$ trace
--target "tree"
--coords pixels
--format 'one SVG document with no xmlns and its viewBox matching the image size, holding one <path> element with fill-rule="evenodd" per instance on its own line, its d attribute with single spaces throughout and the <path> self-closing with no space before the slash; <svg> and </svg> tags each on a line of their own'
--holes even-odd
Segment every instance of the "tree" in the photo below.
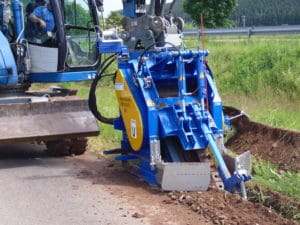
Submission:
<svg viewBox="0 0 300 225">
<path fill-rule="evenodd" d="M 123 16 L 119 13 L 115 11 L 112 11 L 106 20 L 106 25 L 109 27 L 119 27 L 121 26 L 121 22 L 123 18 Z"/>
<path fill-rule="evenodd" d="M 288 24 L 292 25 L 296 25 L 300 23 L 300 7 L 299 0 L 238 0 L 238 5 L 231 15 L 231 18 L 236 21 L 237 26 L 241 26 L 241 19 L 244 15 L 246 19 L 246 26 L 264 26 Z"/>
<path fill-rule="evenodd" d="M 232 21 L 228 19 L 232 11 L 233 11 L 237 4 L 237 0 L 184 0 L 183 7 L 185 12 L 189 14 L 194 22 L 199 25 L 200 19 L 200 14 L 203 13 L 204 22 L 206 27 L 212 28 L 217 27 L 232 26 L 233 22 Z"/>
<path fill-rule="evenodd" d="M 65 7 L 65 23 L 73 25 L 87 27 L 90 20 L 91 20 L 89 12 L 87 9 L 85 9 L 86 6 L 84 2 L 82 4 L 78 4 L 74 5 L 74 3 L 70 1 L 66 3 L 64 7 Z"/>
</svg>

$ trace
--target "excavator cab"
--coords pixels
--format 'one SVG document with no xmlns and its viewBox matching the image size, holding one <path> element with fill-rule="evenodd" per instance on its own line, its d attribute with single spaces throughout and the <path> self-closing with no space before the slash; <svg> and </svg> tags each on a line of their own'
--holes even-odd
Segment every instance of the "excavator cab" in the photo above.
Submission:
<svg viewBox="0 0 300 225">
<path fill-rule="evenodd" d="M 99 31 L 99 25 L 95 3 L 92 1 L 61 0 L 51 0 L 47 1 L 41 0 L 36 0 L 36 3 L 28 3 L 24 10 L 25 19 L 24 20 L 25 28 L 24 37 L 28 43 L 28 49 L 32 66 L 30 70 L 31 74 L 29 79 L 35 82 L 42 82 L 49 79 L 48 77 L 40 73 L 48 73 L 80 71 L 87 71 L 96 70 L 99 65 L 99 54 L 96 45 L 97 32 Z M 54 25 L 43 32 L 39 23 L 32 21 L 32 14 L 43 15 L 46 19 L 46 23 L 51 23 Z M 72 78 L 77 81 L 78 77 L 76 75 Z M 47 52 L 47 57 L 40 56 Z M 45 14 L 38 14 L 39 10 Z M 69 73 L 69 80 L 72 80 Z M 43 2 L 41 6 L 39 2 Z M 63 81 L 67 81 L 65 78 Z"/>
</svg>

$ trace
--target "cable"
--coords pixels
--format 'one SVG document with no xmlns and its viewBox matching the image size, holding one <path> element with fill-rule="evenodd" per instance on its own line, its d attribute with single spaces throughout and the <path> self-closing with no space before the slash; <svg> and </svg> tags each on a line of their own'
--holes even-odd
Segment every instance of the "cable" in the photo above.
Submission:
<svg viewBox="0 0 300 225">
<path fill-rule="evenodd" d="M 170 3 L 169 13 L 168 11 L 169 15 L 172 14 L 173 8 L 176 2 L 176 0 L 173 0 L 171 4 Z"/>
<path fill-rule="evenodd" d="M 99 111 L 97 106 L 96 89 L 98 83 L 105 75 L 103 77 L 103 74 L 111 64 L 115 61 L 117 54 L 114 54 L 105 59 L 103 63 L 100 66 L 97 72 L 97 74 L 92 83 L 90 88 L 89 95 L 88 104 L 91 111 L 96 118 L 100 121 L 107 124 L 113 124 L 113 121 L 117 118 L 108 118 L 103 116 Z"/>
<path fill-rule="evenodd" d="M 100 121 L 104 123 L 110 124 L 114 124 L 113 123 L 114 118 L 107 118 L 103 116 L 102 115 L 99 111 L 97 105 L 97 101 L 95 91 L 96 93 L 96 88 L 98 83 L 101 79 L 103 74 L 106 70 L 112 63 L 115 59 L 115 55 L 111 55 L 111 56 L 104 60 L 103 64 L 101 64 L 97 72 L 97 74 L 91 85 L 90 91 L 89 94 L 89 101 L 88 101 L 91 111 L 96 118 Z"/>
<path fill-rule="evenodd" d="M 177 46 L 176 46 L 173 44 L 169 42 L 161 41 L 163 42 L 156 42 L 147 47 L 142 53 L 139 60 L 138 65 L 138 70 L 139 72 L 142 65 L 142 60 L 145 54 L 154 46 L 158 44 L 168 44 L 172 46 L 174 49 L 175 47 L 175 50 L 179 52 L 179 55 L 181 55 L 181 53 Z"/>
</svg>

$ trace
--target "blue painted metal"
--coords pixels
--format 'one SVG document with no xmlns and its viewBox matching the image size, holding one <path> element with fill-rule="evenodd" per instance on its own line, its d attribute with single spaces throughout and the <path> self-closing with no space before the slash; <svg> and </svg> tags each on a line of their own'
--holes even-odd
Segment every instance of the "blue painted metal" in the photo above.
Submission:
<svg viewBox="0 0 300 225">
<path fill-rule="evenodd" d="M 14 18 L 14 24 L 15 32 L 16 36 L 19 36 L 21 34 L 20 38 L 21 37 L 22 39 L 24 35 L 22 35 L 22 33 L 24 21 L 23 21 L 24 19 L 22 7 L 22 2 L 18 0 L 14 0 L 11 2 L 12 8 L 12 10 Z"/>
<path fill-rule="evenodd" d="M 143 55 L 146 60 L 140 61 L 141 52 L 136 52 L 130 53 L 128 59 L 121 57 L 118 65 L 124 75 L 126 82 L 143 117 L 143 122 L 144 138 L 142 146 L 139 151 L 133 151 L 130 146 L 124 126 L 122 122 L 122 115 L 115 123 L 115 127 L 123 132 L 123 139 L 121 144 L 124 155 L 129 154 L 129 158 L 122 156 L 119 160 L 129 161 L 133 154 L 139 162 L 137 166 L 141 177 L 148 182 L 158 184 L 159 182 L 156 178 L 157 170 L 153 169 L 150 164 L 151 158 L 150 142 L 153 140 L 165 141 L 167 148 L 162 147 L 161 151 L 164 152 L 164 161 L 175 162 L 181 162 L 181 159 L 171 138 L 176 138 L 180 144 L 181 151 L 205 150 L 209 146 L 217 163 L 217 167 L 225 186 L 226 190 L 234 192 L 241 184 L 252 177 L 237 173 L 231 174 L 216 143 L 215 137 L 219 135 L 223 135 L 223 120 L 222 103 L 211 72 L 207 69 L 205 59 L 209 53 L 208 51 L 196 50 L 192 51 L 187 49 L 179 51 L 165 49 L 157 50 L 150 50 Z"/>
<path fill-rule="evenodd" d="M 59 82 L 73 82 L 90 80 L 94 79 L 96 75 L 96 71 L 80 71 L 78 72 L 64 72 L 58 73 L 60 72 L 50 73 L 32 73 L 26 76 L 26 78 L 29 82 L 34 83 L 40 83 Z"/>
<path fill-rule="evenodd" d="M 122 51 L 122 44 L 121 40 L 108 41 L 102 40 L 98 39 L 100 40 L 97 40 L 97 44 L 98 50 L 100 54 L 111 53 L 118 53 Z"/>
<path fill-rule="evenodd" d="M 123 15 L 126 17 L 133 18 L 137 18 L 136 9 L 135 1 L 134 0 L 130 0 L 128 1 L 123 1 Z"/>
<path fill-rule="evenodd" d="M 8 34 L 8 22 L 9 24 L 8 18 L 9 20 L 8 16 L 10 13 L 10 11 L 8 3 L 3 0 L 0 0 L 0 31 L 2 31 L 2 32 L 6 37 Z"/>
<path fill-rule="evenodd" d="M 114 128 L 122 131 L 123 138 L 121 142 L 121 155 L 115 159 L 123 161 L 139 161 L 135 166 L 141 178 L 151 184 L 158 184 L 157 176 L 158 170 L 153 165 L 153 156 L 151 150 L 151 143 L 155 141 L 161 141 L 162 159 L 167 162 L 182 162 L 182 157 L 177 151 L 203 151 L 209 146 L 217 163 L 218 170 L 227 190 L 234 191 L 242 183 L 252 178 L 237 172 L 233 174 L 230 173 L 216 142 L 215 137 L 223 134 L 223 121 L 222 102 L 216 87 L 213 76 L 207 66 L 205 60 L 209 52 L 198 49 L 194 50 L 170 48 L 152 49 L 143 52 L 139 50 L 129 52 L 125 46 L 121 46 L 119 41 L 107 41 L 98 39 L 97 44 L 100 53 L 120 53 L 118 67 L 121 71 L 128 86 L 134 102 L 135 102 L 142 117 L 143 134 L 142 143 L 139 150 L 132 148 L 125 128 L 126 124 L 122 116 L 114 121 Z M 18 81 L 17 68 L 9 44 L 4 35 L 0 31 L 0 85 L 16 85 Z M 48 82 L 65 82 L 91 80 L 95 78 L 96 71 L 82 71 L 78 72 L 36 73 L 26 75 L 25 80 L 32 83 L 37 82 L 43 83 Z M 15 0 L 11 3 L 14 16 L 16 33 L 22 40 L 23 21 L 22 8 L 19 0 Z M 138 12 L 135 4 L 136 0 L 123 1 L 125 16 L 135 19 L 142 14 L 142 10 Z"/>
<path fill-rule="evenodd" d="M 14 57 L 9 44 L 6 38 L 2 32 L 0 30 L 0 44 L 1 42 L 0 49 L 0 86 L 9 86 L 16 85 L 18 81 L 18 77 L 17 70 L 15 62 Z"/>
</svg>

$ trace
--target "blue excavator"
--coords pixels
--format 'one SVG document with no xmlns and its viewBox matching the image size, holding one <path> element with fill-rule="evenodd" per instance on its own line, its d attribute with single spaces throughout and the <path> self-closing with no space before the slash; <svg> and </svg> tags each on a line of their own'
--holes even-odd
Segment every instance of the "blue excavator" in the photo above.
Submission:
<svg viewBox="0 0 300 225">
<path fill-rule="evenodd" d="M 66 149 L 70 153 L 80 154 L 84 152 L 77 146 L 84 146 L 84 137 L 97 135 L 99 131 L 95 118 L 104 123 L 109 124 L 123 134 L 119 149 L 106 150 L 104 154 L 116 154 L 115 159 L 119 161 L 132 172 L 152 185 L 160 185 L 163 190 L 207 190 L 210 184 L 214 183 L 217 187 L 235 193 L 239 192 L 246 198 L 245 182 L 251 179 L 251 156 L 249 152 L 236 156 L 230 155 L 224 144 L 224 135 L 230 124 L 230 120 L 237 117 L 229 117 L 223 114 L 223 107 L 213 74 L 207 62 L 209 51 L 201 48 L 189 49 L 184 45 L 183 38 L 184 20 L 172 14 L 176 0 L 167 4 L 165 0 L 151 0 L 148 6 L 145 0 L 123 0 L 123 11 L 122 28 L 120 32 L 102 30 L 99 23 L 98 14 L 103 11 L 103 0 L 78 1 L 74 0 L 50 0 L 41 7 L 50 8 L 54 19 L 54 29 L 43 33 L 37 28 L 27 28 L 39 20 L 32 20 L 32 15 L 38 6 L 25 6 L 19 0 L 1 1 L 0 62 L 0 89 L 1 93 L 0 104 L 1 110 L 0 125 L 1 133 L 0 142 L 31 141 L 43 141 L 52 152 L 60 152 Z M 120 113 L 117 118 L 108 118 L 102 115 L 97 106 L 96 90 L 107 70 L 116 60 L 118 69 L 114 75 L 114 87 Z M 28 88 L 34 83 L 52 83 L 81 81 L 92 80 L 88 101 L 77 98 L 73 91 L 54 86 L 50 92 L 32 91 Z M 36 30 L 40 34 L 29 34 Z"/>
<path fill-rule="evenodd" d="M 17 1 L 0 0 L 0 103 L 0 143 L 33 142 L 44 142 L 49 152 L 55 155 L 82 154 L 86 148 L 86 141 L 85 137 L 98 135 L 99 129 L 97 121 L 89 109 L 87 101 L 76 96 L 76 90 L 69 90 L 53 85 L 62 82 L 73 82 L 91 80 L 95 77 L 96 72 L 101 62 L 96 46 L 96 40 L 99 24 L 97 14 L 97 7 L 94 1 L 83 2 L 82 5 L 77 5 L 72 1 L 51 0 L 47 2 L 42 0 L 30 1 Z M 53 30 L 43 30 L 38 21 L 34 22 L 30 19 L 37 8 L 45 11 L 52 16 Z M 51 90 L 35 91 L 30 87 L 35 83 L 53 83 Z M 45 17 L 44 21 L 48 22 L 49 18 Z"/>
</svg>

